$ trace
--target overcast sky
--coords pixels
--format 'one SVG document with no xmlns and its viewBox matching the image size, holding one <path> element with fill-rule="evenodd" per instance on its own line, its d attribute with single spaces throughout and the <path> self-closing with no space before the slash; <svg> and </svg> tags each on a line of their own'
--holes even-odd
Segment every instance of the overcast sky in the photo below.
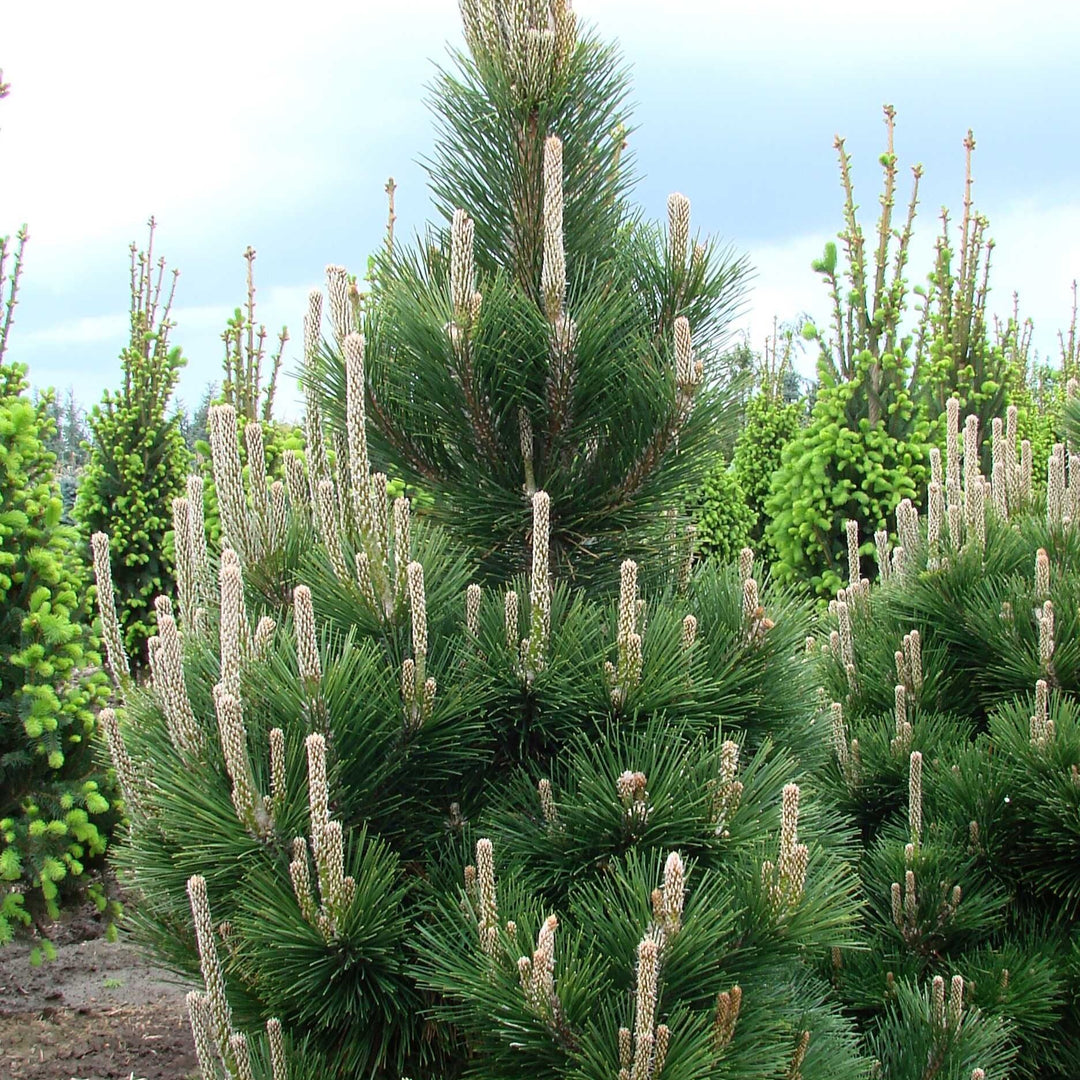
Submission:
<svg viewBox="0 0 1080 1080">
<path fill-rule="evenodd" d="M 180 390 L 192 405 L 206 382 L 220 377 L 220 330 L 244 294 L 243 249 L 255 246 L 259 315 L 273 331 L 286 322 L 298 342 L 306 293 L 332 261 L 361 272 L 385 222 L 383 185 L 390 174 L 398 181 L 399 229 L 412 234 L 430 214 L 420 158 L 433 143 L 425 90 L 448 42 L 461 42 L 456 0 L 306 0 L 304 4 L 130 0 L 6 0 L 0 22 L 0 65 L 13 91 L 0 107 L 0 234 L 29 223 L 31 238 L 9 357 L 29 363 L 34 385 L 72 386 L 87 405 L 118 382 L 118 353 L 126 336 L 128 242 L 143 241 L 150 213 L 159 219 L 157 247 L 180 272 L 174 338 L 190 357 Z M 828 297 L 809 264 L 839 227 L 841 202 L 832 137 L 846 135 L 869 228 L 879 189 L 883 102 L 898 109 L 897 148 L 903 169 L 920 160 L 926 169 L 912 274 L 925 276 L 940 205 L 961 208 L 964 134 L 975 129 L 976 206 L 989 217 L 995 241 L 992 308 L 1005 313 L 1016 288 L 1044 353 L 1052 353 L 1070 310 L 1070 282 L 1080 274 L 1080 6 L 1051 2 L 794 2 L 775 0 L 736 5 L 703 0 L 575 0 L 579 17 L 620 42 L 634 72 L 638 201 L 659 218 L 669 191 L 680 190 L 692 199 L 694 224 L 749 253 L 758 273 L 743 326 L 758 347 L 776 315 L 826 317 Z M 296 414 L 291 381 L 280 411 Z"/>
</svg>

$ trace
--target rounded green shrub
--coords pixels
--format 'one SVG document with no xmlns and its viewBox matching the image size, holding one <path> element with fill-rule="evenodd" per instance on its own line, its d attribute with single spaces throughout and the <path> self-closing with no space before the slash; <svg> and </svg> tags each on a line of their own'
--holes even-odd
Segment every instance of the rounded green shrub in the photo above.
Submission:
<svg viewBox="0 0 1080 1080">
<path fill-rule="evenodd" d="M 820 595 L 832 594 L 847 581 L 845 520 L 858 521 L 860 538 L 872 538 L 903 497 L 915 501 L 924 486 L 929 448 L 925 421 L 920 420 L 910 396 L 898 385 L 886 413 L 873 423 L 865 408 L 866 377 L 843 382 L 823 380 L 808 427 L 784 446 L 780 469 L 774 474 L 767 509 L 770 519 L 766 533 L 778 556 L 777 571 L 783 580 L 803 579 Z M 868 353 L 859 358 L 867 377 L 872 366 L 898 371 L 902 383 L 903 360 L 887 355 L 877 361 Z"/>
</svg>

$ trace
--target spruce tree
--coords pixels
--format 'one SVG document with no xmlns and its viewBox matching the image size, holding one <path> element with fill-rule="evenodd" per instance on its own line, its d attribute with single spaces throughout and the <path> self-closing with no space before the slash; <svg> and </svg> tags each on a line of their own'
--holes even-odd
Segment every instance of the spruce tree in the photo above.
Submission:
<svg viewBox="0 0 1080 1080">
<path fill-rule="evenodd" d="M 248 442 L 245 473 L 235 407 L 211 409 L 212 467 L 220 507 L 221 547 L 207 543 L 199 478 L 173 504 L 177 562 L 176 598 L 159 597 L 148 687 L 121 680 L 122 708 L 102 715 L 131 820 L 121 865 L 137 895 L 135 931 L 197 986 L 187 997 L 204 1077 L 463 1076 L 690 1080 L 705 1076 L 855 1079 L 867 1071 L 851 1021 L 830 998 L 823 966 L 833 948 L 855 948 L 854 835 L 810 778 L 826 750 L 808 720 L 807 605 L 765 582 L 749 549 L 732 566 L 700 565 L 663 502 L 678 500 L 720 396 L 707 377 L 708 347 L 726 315 L 732 273 L 691 252 L 684 199 L 673 198 L 670 236 L 643 224 L 625 205 L 620 143 L 610 137 L 625 86 L 614 52 L 579 30 L 566 2 L 462 5 L 469 51 L 442 84 L 445 101 L 459 112 L 460 151 L 436 166 L 435 194 L 448 224 L 420 252 L 387 255 L 360 335 L 345 271 L 329 271 L 329 340 L 321 340 L 321 298 L 312 300 L 305 332 L 310 394 L 305 455 L 286 455 L 285 483 L 268 480 L 262 446 Z M 386 461 L 414 470 L 436 487 L 436 512 L 424 519 L 387 494 Z M 103 621 L 115 626 L 108 581 L 99 581 Z"/>
<path fill-rule="evenodd" d="M 121 355 L 123 386 L 115 393 L 108 391 L 89 417 L 92 447 L 75 506 L 75 516 L 85 535 L 108 534 L 110 550 L 103 556 L 112 562 L 124 651 L 138 669 L 146 662 L 146 642 L 152 631 L 154 597 L 174 586 L 174 557 L 171 547 L 172 500 L 183 493 L 189 459 L 177 413 L 169 414 L 170 401 L 185 362 L 179 347 L 170 346 L 172 304 L 178 270 L 166 280 L 164 259 L 153 260 L 154 219 L 149 220 L 150 238 L 145 253 L 130 246 L 130 337 Z M 104 557 L 95 549 L 95 559 Z"/>
<path fill-rule="evenodd" d="M 25 227 L 14 237 L 0 237 L 0 946 L 10 941 L 17 929 L 57 916 L 61 899 L 87 886 L 92 864 L 100 861 L 115 814 L 105 776 L 94 758 L 95 712 L 106 696 L 88 616 L 85 573 L 77 556 L 77 534 L 61 523 L 62 507 L 49 442 L 56 432 L 48 408 L 53 396 L 30 400 L 26 367 L 6 360 L 27 236 Z M 51 949 L 47 940 L 30 954 L 35 961 Z M 100 909 L 109 904 L 99 887 L 91 886 Z M 0 74 L 0 99 L 8 92 Z"/>
<path fill-rule="evenodd" d="M 965 139 L 966 176 L 958 242 L 953 240 L 949 213 L 943 210 L 934 263 L 925 285 L 909 289 L 907 267 L 923 166 L 912 168 L 912 187 L 903 224 L 893 224 L 899 168 L 894 145 L 895 109 L 886 105 L 887 148 L 881 159 L 884 180 L 875 243 L 870 244 L 858 219 L 850 157 L 841 138 L 836 139 L 844 197 L 843 257 L 832 241 L 814 267 L 828 284 L 832 307 L 830 332 L 807 327 L 820 344 L 818 367 L 819 386 L 808 426 L 786 444 L 768 499 L 768 540 L 779 555 L 777 570 L 787 580 L 803 580 L 822 596 L 833 596 L 843 582 L 845 547 L 844 521 L 857 521 L 861 537 L 873 536 L 904 497 L 921 506 L 930 446 L 943 448 L 949 398 L 976 416 L 981 432 L 1010 404 L 1024 404 L 1025 363 L 1006 333 L 995 343 L 986 314 L 991 242 L 987 219 L 973 210 L 971 164 L 974 141 L 970 131 Z M 909 325 L 904 316 L 912 293 L 919 299 L 915 324 Z M 1023 429 L 1033 424 L 1027 410 L 1018 417 Z"/>
</svg>

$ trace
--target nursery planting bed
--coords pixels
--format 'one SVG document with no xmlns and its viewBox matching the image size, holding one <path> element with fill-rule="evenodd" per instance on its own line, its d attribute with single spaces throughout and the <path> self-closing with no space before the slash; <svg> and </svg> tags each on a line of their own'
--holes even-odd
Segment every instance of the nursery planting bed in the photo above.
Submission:
<svg viewBox="0 0 1080 1080">
<path fill-rule="evenodd" d="M 95 922 L 75 920 L 56 938 L 57 958 L 34 969 L 29 962 L 30 946 L 19 942 L 0 949 L 0 1076 L 5 1080 L 184 1080 L 196 1074 L 196 1060 L 184 1002 L 185 990 L 128 943 L 106 943 Z"/>
</svg>

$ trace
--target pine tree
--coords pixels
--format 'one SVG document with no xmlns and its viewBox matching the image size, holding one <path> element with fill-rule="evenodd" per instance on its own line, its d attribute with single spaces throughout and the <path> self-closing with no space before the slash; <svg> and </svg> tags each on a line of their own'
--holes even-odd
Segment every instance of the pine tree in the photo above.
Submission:
<svg viewBox="0 0 1080 1080">
<path fill-rule="evenodd" d="M 149 220 L 149 241 L 145 253 L 130 246 L 130 339 L 121 356 L 124 383 L 118 392 L 107 392 L 90 417 L 92 448 L 75 507 L 75 516 L 86 537 L 104 533 L 110 537 L 108 553 L 95 552 L 95 559 L 104 557 L 113 563 L 112 577 L 119 594 L 118 612 L 124 648 L 137 668 L 146 662 L 146 641 L 152 632 L 154 597 L 174 586 L 174 557 L 171 548 L 171 501 L 183 493 L 189 459 L 177 415 L 167 413 L 184 361 L 180 348 L 170 346 L 171 312 L 178 270 L 166 282 L 164 258 L 153 260 L 154 219 Z"/>
<path fill-rule="evenodd" d="M 860 1015 L 886 1076 L 968 1075 L 975 1066 L 1004 1076 L 1071 1077 L 1080 1048 L 1075 914 L 1080 895 L 1080 735 L 1076 727 L 1080 669 L 1076 604 L 1080 597 L 1080 459 L 1054 449 L 1044 490 L 1029 474 L 1030 444 L 1015 442 L 1016 409 L 991 447 L 951 434 L 945 463 L 934 450 L 927 517 L 922 522 L 907 499 L 898 506 L 896 548 L 882 529 L 876 542 L 880 584 L 871 588 L 861 569 L 857 533 L 849 529 L 849 584 L 831 605 L 828 639 L 820 640 L 822 723 L 834 750 L 827 780 L 861 827 L 866 952 L 837 954 L 833 982 L 843 1000 Z M 991 481 L 980 472 L 986 456 L 994 463 Z M 974 432 L 978 418 L 971 413 L 964 431 Z"/>
<path fill-rule="evenodd" d="M 667 230 L 646 222 L 628 200 L 634 175 L 628 143 L 628 77 L 614 48 L 570 29 L 570 20 L 531 3 L 464 3 L 467 52 L 454 54 L 454 68 L 439 73 L 433 99 L 438 138 L 427 169 L 441 219 L 417 250 L 390 244 L 377 258 L 371 293 L 362 310 L 355 285 L 340 267 L 328 268 L 330 339 L 325 349 L 308 349 L 309 423 L 325 419 L 338 439 L 345 437 L 346 336 L 356 329 L 365 334 L 365 407 L 372 418 L 373 464 L 435 494 L 432 514 L 468 543 L 492 575 L 523 571 L 530 559 L 531 495 L 543 489 L 552 497 L 552 567 L 588 581 L 611 559 L 654 553 L 663 545 L 670 491 L 697 487 L 724 426 L 726 397 L 717 374 L 726 327 L 741 302 L 747 261 L 691 232 L 689 199 L 677 192 L 669 197 Z"/>
<path fill-rule="evenodd" d="M 120 866 L 138 892 L 136 932 L 196 984 L 187 1001 L 205 1077 L 518 1077 L 524 1069 L 548 1078 L 864 1077 L 867 1064 L 820 968 L 833 948 L 855 948 L 854 834 L 807 779 L 826 754 L 807 718 L 806 604 L 765 583 L 749 549 L 731 567 L 700 566 L 660 497 L 678 498 L 718 396 L 696 364 L 691 342 L 708 343 L 726 315 L 726 295 L 706 253 L 691 258 L 683 199 L 672 200 L 673 236 L 663 240 L 627 211 L 610 128 L 625 87 L 614 52 L 579 30 L 568 4 L 462 5 L 470 54 L 443 84 L 447 101 L 481 122 L 467 150 L 437 168 L 436 195 L 452 224 L 425 251 L 386 259 L 359 335 L 346 273 L 329 272 L 330 340 L 323 343 L 315 299 L 304 332 L 312 380 L 305 456 L 286 455 L 285 483 L 268 480 L 263 448 L 247 426 L 245 472 L 236 408 L 215 405 L 209 421 L 223 546 L 207 545 L 199 478 L 173 504 L 178 571 L 175 599 L 159 597 L 148 687 L 121 680 L 123 707 L 102 717 L 132 820 Z M 440 466 L 436 515 L 414 518 L 405 498 L 390 503 L 381 464 L 402 447 Z M 500 519 L 463 486 L 488 459 L 487 436 L 519 455 L 531 426 L 533 449 L 485 480 L 484 496 L 502 490 Z M 566 149 L 563 228 L 540 229 L 542 195 L 554 206 L 562 188 L 553 126 Z M 609 497 L 637 462 L 642 479 L 633 501 L 614 515 Z M 109 582 L 98 581 L 103 623 L 115 627 Z M 644 563 L 625 556 L 653 532 L 658 550 Z M 475 218 L 457 211 L 464 190 Z M 573 288 L 562 292 L 561 257 Z"/>
</svg>

